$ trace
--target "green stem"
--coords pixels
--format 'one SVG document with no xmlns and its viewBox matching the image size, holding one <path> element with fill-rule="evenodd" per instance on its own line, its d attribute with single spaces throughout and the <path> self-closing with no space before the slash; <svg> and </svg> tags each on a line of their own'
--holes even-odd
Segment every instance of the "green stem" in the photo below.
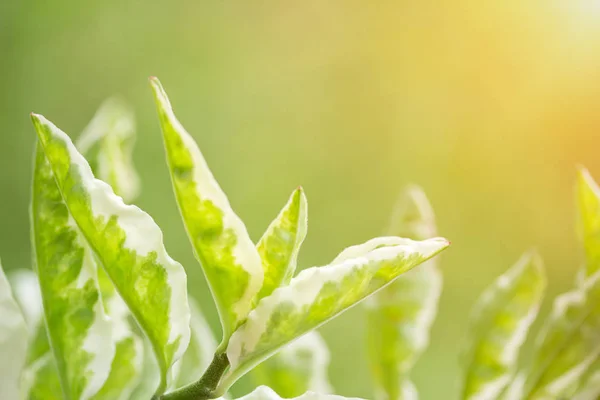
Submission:
<svg viewBox="0 0 600 400">
<path fill-rule="evenodd" d="M 206 400 L 215 398 L 215 390 L 225 372 L 229 366 L 229 362 L 226 353 L 215 354 L 215 355 L 210 365 L 202 377 L 197 381 L 174 391 L 163 395 L 153 400 Z"/>
</svg>

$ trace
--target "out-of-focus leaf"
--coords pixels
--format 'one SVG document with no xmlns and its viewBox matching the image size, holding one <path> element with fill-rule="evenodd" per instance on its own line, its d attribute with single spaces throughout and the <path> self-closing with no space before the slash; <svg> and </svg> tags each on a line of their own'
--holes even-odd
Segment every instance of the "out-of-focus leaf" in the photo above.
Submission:
<svg viewBox="0 0 600 400">
<path fill-rule="evenodd" d="M 269 295 L 277 288 L 290 282 L 296 270 L 298 253 L 307 233 L 307 201 L 303 189 L 298 187 L 292 194 L 288 202 L 268 228 L 258 243 L 257 248 L 262 261 L 264 276 L 264 282 L 256 300 L 257 301 Z"/>
<path fill-rule="evenodd" d="M 190 314 L 187 299 L 186 276 L 182 266 L 167 255 L 162 240 L 162 232 L 150 216 L 135 206 L 125 205 L 120 197 L 116 196 L 109 185 L 95 178 L 87 162 L 75 148 L 68 136 L 43 117 L 33 114 L 32 118 L 44 153 L 48 160 L 61 197 L 67 207 L 52 211 L 68 221 L 70 227 L 75 227 L 87 241 L 142 329 L 151 341 L 161 372 L 161 378 L 157 393 L 162 393 L 166 388 L 169 367 L 181 356 L 188 344 L 190 335 L 189 324 Z M 39 212 L 34 210 L 34 216 L 37 220 Z"/>
<path fill-rule="evenodd" d="M 521 372 L 516 374 L 510 383 L 505 389 L 501 397 L 499 397 L 503 400 L 522 400 L 524 393 L 524 386 L 526 381 L 526 377 L 525 373 Z"/>
<path fill-rule="evenodd" d="M 572 397 L 573 400 L 597 400 L 600 396 L 600 358 L 597 358 L 593 364 L 588 368 L 586 372 L 575 386 L 574 394 Z"/>
<path fill-rule="evenodd" d="M 408 374 L 419 357 L 428 345 L 430 329 L 436 314 L 438 302 L 442 287 L 442 276 L 436 264 L 437 259 L 433 259 L 402 275 L 392 283 L 368 299 L 365 303 L 367 307 L 367 334 L 370 364 L 376 388 L 375 399 L 392 399 L 397 400 L 418 398 L 416 390 L 408 378 Z M 403 192 L 395 209 L 389 233 L 417 240 L 423 240 L 436 235 L 435 220 L 433 211 L 423 191 L 419 187 L 412 186 Z"/>
<path fill-rule="evenodd" d="M 152 77 L 151 84 L 154 92 L 163 135 L 166 153 L 176 199 L 190 240 L 206 277 L 217 306 L 223 330 L 223 340 L 221 344 L 221 351 L 225 348 L 232 333 L 246 318 L 253 302 L 263 283 L 263 273 L 260 256 L 248 234 L 245 225 L 232 209 L 226 196 L 217 183 L 195 141 L 176 118 L 168 98 L 158 79 Z"/>
<path fill-rule="evenodd" d="M 147 400 L 151 398 L 155 391 L 156 387 L 156 383 L 160 378 L 160 371 L 156 359 L 153 355 L 153 350 L 149 340 L 144 340 L 143 345 L 143 359 L 141 376 L 137 386 L 135 388 L 130 396 L 130 400 Z"/>
<path fill-rule="evenodd" d="M 190 343 L 186 351 L 178 363 L 178 374 L 175 387 L 182 387 L 197 380 L 210 364 L 214 353 L 217 347 L 217 343 L 208 324 L 205 319 L 197 303 L 190 296 L 191 322 L 191 338 Z"/>
<path fill-rule="evenodd" d="M 63 394 L 56 364 L 52 353 L 48 352 L 44 355 L 36 360 L 24 370 L 22 380 L 23 389 L 21 398 L 28 400 L 57 400 L 63 398 Z"/>
<path fill-rule="evenodd" d="M 284 400 L 284 398 L 280 397 L 277 393 L 270 388 L 265 386 L 260 386 L 251 393 L 238 399 L 239 400 Z M 321 394 L 312 392 L 308 392 L 300 396 L 299 396 L 289 400 L 362 400 L 358 398 L 349 398 L 335 395 Z"/>
<path fill-rule="evenodd" d="M 321 394 L 331 393 L 331 387 L 327 374 L 330 359 L 329 350 L 325 342 L 317 331 L 311 331 L 283 348 L 273 356 L 257 366 L 252 371 L 253 376 L 258 385 L 264 385 L 274 389 L 277 393 L 285 398 L 290 398 L 299 396 L 310 390 Z"/>
<path fill-rule="evenodd" d="M 20 389 L 20 377 L 22 369 L 24 365 L 27 347 L 27 326 L 22 312 L 17 302 L 13 296 L 11 288 L 0 264 L 0 375 L 1 379 L 0 390 L 0 399 L 15 399 L 19 398 Z"/>
<path fill-rule="evenodd" d="M 43 324 L 42 318 L 43 312 L 41 296 L 39 285 L 36 275 L 32 270 L 23 269 L 19 269 L 10 272 L 7 277 L 10 284 L 13 290 L 13 294 L 22 311 L 30 331 L 34 330 L 41 322 Z"/>
<path fill-rule="evenodd" d="M 231 367 L 217 389 L 217 393 L 222 393 L 241 376 L 296 338 L 321 325 L 391 282 L 400 275 L 434 256 L 446 248 L 449 244 L 445 239 L 439 238 L 418 242 L 407 239 L 396 238 L 398 244 L 377 248 L 357 258 L 352 258 L 323 267 L 315 267 L 304 270 L 286 286 L 276 289 L 270 296 L 263 298 L 249 315 L 247 321 L 233 335 L 227 349 L 227 354 Z M 387 242 L 391 242 L 393 238 L 387 238 Z M 346 254 L 355 252 L 351 249 Z"/>
<path fill-rule="evenodd" d="M 115 349 L 113 338 L 113 326 L 109 318 L 105 315 L 96 278 L 97 270 L 93 255 L 68 211 L 63 201 L 44 153 L 38 144 L 35 163 L 31 211 L 36 270 L 39 278 L 47 329 L 65 398 L 70 400 L 88 399 L 97 393 L 107 379 Z"/>
<path fill-rule="evenodd" d="M 537 254 L 529 253 L 524 256 L 509 270 L 495 281 L 493 285 L 487 288 L 478 301 L 471 315 L 471 324 L 467 341 L 468 348 L 465 360 L 466 367 L 462 398 L 483 400 L 497 398 L 509 383 L 516 370 L 520 347 L 526 338 L 529 329 L 537 314 L 546 285 L 542 262 Z"/>
<path fill-rule="evenodd" d="M 600 356 L 600 271 L 585 280 L 582 286 L 575 289 L 556 298 L 551 313 L 538 338 L 534 359 L 528 375 L 524 399 L 557 399 L 571 393 L 574 389 L 574 384 L 578 382 Z"/>
<path fill-rule="evenodd" d="M 77 147 L 81 153 L 85 155 L 96 177 L 111 185 L 115 193 L 123 198 L 126 203 L 131 201 L 139 194 L 139 178 L 133 164 L 132 153 L 135 140 L 135 121 L 133 113 L 130 107 L 118 98 L 110 98 L 104 102 L 77 141 Z"/>
</svg>

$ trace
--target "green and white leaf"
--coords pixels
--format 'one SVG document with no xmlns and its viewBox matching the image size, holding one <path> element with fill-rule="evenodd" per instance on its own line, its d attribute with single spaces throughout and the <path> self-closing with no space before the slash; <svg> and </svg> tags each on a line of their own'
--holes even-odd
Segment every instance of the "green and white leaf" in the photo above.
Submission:
<svg viewBox="0 0 600 400">
<path fill-rule="evenodd" d="M 280 395 L 287 398 L 298 396 L 310 390 L 319 393 L 331 393 L 332 389 L 328 379 L 327 371 L 330 360 L 329 349 L 320 334 L 316 331 L 311 331 L 283 348 L 277 353 L 254 368 L 252 372 L 254 379 L 258 385 L 264 385 L 273 389 Z"/>
<path fill-rule="evenodd" d="M 110 98 L 103 103 L 91 121 L 81 134 L 76 144 L 80 152 L 85 155 L 96 177 L 111 185 L 116 194 L 122 197 L 125 202 L 130 202 L 138 195 L 140 187 L 139 177 L 133 165 L 132 154 L 136 136 L 134 114 L 130 107 L 119 98 Z"/>
<path fill-rule="evenodd" d="M 185 353 L 179 361 L 176 369 L 178 370 L 175 387 L 182 387 L 197 380 L 207 368 L 211 361 L 217 347 L 217 343 L 212 332 L 199 307 L 195 300 L 190 297 L 191 321 L 191 338 L 190 343 Z"/>
<path fill-rule="evenodd" d="M 156 389 L 156 383 L 160 378 L 160 371 L 155 357 L 154 356 L 152 347 L 148 339 L 143 341 L 143 359 L 141 376 L 136 387 L 130 397 L 131 400 L 147 400 L 152 397 Z"/>
<path fill-rule="evenodd" d="M 95 178 L 88 163 L 75 148 L 69 137 L 42 116 L 32 115 L 41 146 L 52 168 L 53 175 L 66 208 L 60 210 L 61 216 L 69 220 L 69 227 L 77 228 L 89 245 L 142 329 L 151 341 L 161 372 L 161 381 L 156 393 L 162 393 L 166 388 L 169 367 L 182 355 L 188 344 L 190 335 L 189 324 L 190 314 L 187 299 L 186 276 L 182 266 L 167 254 L 162 241 L 162 233 L 152 218 L 137 207 L 124 204 L 121 198 L 115 194 L 109 185 Z"/>
<path fill-rule="evenodd" d="M 315 267 L 304 270 L 286 286 L 278 288 L 269 296 L 262 299 L 248 317 L 247 321 L 233 335 L 227 349 L 227 355 L 231 366 L 225 377 L 217 389 L 218 394 L 225 392 L 231 384 L 259 363 L 272 355 L 288 343 L 321 325 L 391 282 L 400 275 L 434 256 L 446 248 L 449 244 L 445 239 L 439 238 L 418 242 L 407 239 L 395 238 L 386 238 L 381 242 L 396 242 L 397 244 L 374 249 L 356 258 L 339 257 L 344 260 L 324 267 Z M 347 254 L 356 252 L 352 249 L 343 253 Z"/>
<path fill-rule="evenodd" d="M 582 286 L 560 296 L 555 300 L 551 313 L 538 338 L 532 366 L 529 372 L 524 399 L 551 399 L 560 398 L 572 392 L 576 383 L 581 379 L 600 356 L 600 271 L 587 279 Z"/>
<path fill-rule="evenodd" d="M 526 338 L 529 329 L 537 314 L 546 285 L 542 262 L 537 254 L 530 253 L 525 255 L 510 269 L 485 290 L 473 310 L 467 341 L 468 347 L 465 359 L 465 374 L 462 399 L 497 399 L 516 372 L 519 350 Z"/>
<path fill-rule="evenodd" d="M 428 344 L 430 329 L 435 317 L 442 286 L 442 277 L 437 265 L 437 259 L 433 259 L 402 275 L 392 283 L 369 298 L 365 303 L 367 307 L 367 334 L 370 365 L 376 388 L 375 399 L 407 399 L 418 398 L 416 390 L 408 377 L 410 371 Z M 417 240 L 423 240 L 436 235 L 435 218 L 431 207 L 423 191 L 415 186 L 411 186 L 401 194 L 398 204 L 395 209 L 389 233 Z"/>
<path fill-rule="evenodd" d="M 300 186 L 292 194 L 288 202 L 268 228 L 257 245 L 258 252 L 261 258 L 264 272 L 264 279 L 262 287 L 257 297 L 256 302 L 269 295 L 277 288 L 288 284 L 294 275 L 296 269 L 298 254 L 307 232 L 307 201 L 303 190 Z"/>
<path fill-rule="evenodd" d="M 115 349 L 115 344 L 112 338 L 113 325 L 104 312 L 96 277 L 97 269 L 91 249 L 87 245 L 77 226 L 70 216 L 55 182 L 52 170 L 39 143 L 36 153 L 31 211 L 36 270 L 38 274 L 43 302 L 46 325 L 51 346 L 55 358 L 65 399 L 88 399 L 98 392 L 107 379 Z"/>
<path fill-rule="evenodd" d="M 504 392 L 500 398 L 503 400 L 523 400 L 525 381 L 526 383 L 526 374 L 522 372 L 518 372 L 514 377 L 510 383 L 506 388 Z"/>
<path fill-rule="evenodd" d="M 588 369 L 577 384 L 576 387 L 575 393 L 572 397 L 573 400 L 597 400 L 600 396 L 600 360 L 598 357 L 593 364 Z"/>
<path fill-rule="evenodd" d="M 277 393 L 270 388 L 265 386 L 260 386 L 251 393 L 238 399 L 239 400 L 284 400 L 284 398 L 280 397 Z M 299 396 L 289 400 L 362 400 L 358 398 L 349 398 L 341 396 L 325 394 L 321 394 L 312 392 L 308 392 L 300 396 Z"/>
<path fill-rule="evenodd" d="M 27 326 L 22 312 L 17 302 L 13 296 L 13 292 L 5 275 L 2 267 L 0 264 L 0 366 L 0 375 L 1 379 L 0 390 L 0 399 L 15 399 L 19 398 L 20 389 L 20 376 L 25 360 L 27 348 Z"/>
<path fill-rule="evenodd" d="M 58 373 L 58 369 L 55 362 L 52 352 L 48 352 L 36 360 L 23 371 L 22 382 L 22 399 L 31 400 L 56 400 L 64 398 Z"/>
<path fill-rule="evenodd" d="M 43 324 L 43 311 L 41 295 L 38 281 L 36 275 L 32 270 L 24 269 L 19 269 L 10 272 L 7 277 L 13 292 L 13 294 L 23 314 L 30 332 L 35 330 L 39 324 Z"/>
<path fill-rule="evenodd" d="M 176 118 L 168 98 L 158 79 L 152 77 L 151 84 L 154 92 L 164 140 L 169 169 L 176 198 L 188 236 L 194 248 L 195 254 L 201 265 L 216 303 L 223 329 L 222 351 L 225 347 L 232 333 L 246 318 L 252 306 L 253 300 L 262 287 L 263 279 L 262 263 L 258 252 L 248 234 L 245 225 L 232 209 L 226 196 L 217 183 L 195 141 Z"/>
<path fill-rule="evenodd" d="M 579 226 L 585 252 L 586 260 L 585 275 L 590 276 L 600 269 L 600 188 L 591 176 L 587 170 L 582 168 L 579 171 L 577 183 L 577 196 L 580 221 Z"/>
</svg>

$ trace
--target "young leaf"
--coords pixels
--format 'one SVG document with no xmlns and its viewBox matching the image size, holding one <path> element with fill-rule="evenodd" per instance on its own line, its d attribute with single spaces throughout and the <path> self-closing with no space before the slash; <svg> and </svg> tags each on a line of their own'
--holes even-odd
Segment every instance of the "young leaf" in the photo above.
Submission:
<svg viewBox="0 0 600 400">
<path fill-rule="evenodd" d="M 251 393 L 238 399 L 239 400 L 285 400 L 281 397 L 270 388 L 265 386 L 260 386 Z M 295 397 L 289 400 L 362 400 L 358 398 L 350 398 L 334 395 L 321 394 L 312 392 L 308 392 L 298 397 Z"/>
<path fill-rule="evenodd" d="M 25 360 L 27 345 L 27 326 L 21 310 L 13 296 L 12 291 L 1 265 L 0 266 L 0 373 L 1 380 L 0 389 L 0 399 L 15 399 L 19 398 L 20 376 Z"/>
<path fill-rule="evenodd" d="M 209 284 L 218 309 L 223 329 L 223 339 L 220 349 L 224 349 L 232 333 L 246 318 L 251 308 L 253 300 L 261 288 L 263 280 L 263 274 L 260 256 L 248 234 L 245 225 L 232 209 L 226 196 L 218 185 L 192 136 L 185 130 L 175 116 L 168 98 L 158 79 L 151 78 L 164 140 L 166 153 L 176 199 L 190 240 Z"/>
<path fill-rule="evenodd" d="M 268 228 L 258 243 L 257 248 L 262 261 L 264 276 L 264 281 L 261 289 L 255 301 L 257 302 L 264 297 L 268 296 L 277 288 L 290 282 L 296 270 L 298 253 L 307 233 L 307 201 L 303 190 L 299 187 L 292 194 L 288 202 Z"/>
<path fill-rule="evenodd" d="M 262 299 L 248 317 L 246 323 L 237 330 L 232 337 L 227 350 L 227 355 L 231 367 L 217 389 L 217 393 L 222 393 L 242 375 L 259 363 L 269 357 L 286 344 L 321 325 L 391 282 L 401 274 L 429 259 L 450 245 L 445 239 L 438 238 L 420 242 L 411 241 L 407 239 L 400 240 L 402 244 L 375 249 L 361 256 L 323 267 L 315 267 L 304 270 L 286 286 L 278 288 L 269 296 Z"/>
<path fill-rule="evenodd" d="M 111 98 L 104 102 L 77 141 L 77 147 L 81 153 L 85 155 L 91 166 L 97 178 L 111 185 L 115 193 L 123 198 L 126 203 L 133 200 L 139 192 L 139 178 L 133 165 L 132 156 L 133 147 L 135 140 L 135 121 L 132 110 L 122 101 L 116 98 Z"/>
<path fill-rule="evenodd" d="M 257 366 L 252 371 L 255 381 L 260 385 L 269 386 L 282 396 L 288 398 L 299 396 L 309 390 L 319 393 L 331 393 L 331 386 L 328 381 L 327 372 L 330 359 L 329 350 L 323 338 L 316 331 L 312 331 L 283 348 L 273 356 Z"/>
<path fill-rule="evenodd" d="M 428 345 L 430 328 L 437 312 L 437 307 L 442 285 L 442 278 L 435 258 L 401 276 L 392 283 L 368 299 L 365 303 L 367 307 L 367 333 L 370 364 L 376 387 L 376 399 L 402 399 L 417 398 L 416 390 L 408 378 L 408 373 Z M 393 218 L 389 233 L 417 240 L 423 240 L 436 234 L 435 222 L 432 209 L 423 191 L 416 187 L 409 187 L 401 196 Z"/>
<path fill-rule="evenodd" d="M 538 338 L 533 364 L 529 372 L 524 399 L 535 399 L 560 398 L 573 389 L 573 385 L 582 377 L 600 355 L 600 271 L 587 279 L 581 287 L 560 296 L 555 300 L 551 314 L 544 326 Z"/>
<path fill-rule="evenodd" d="M 522 257 L 517 264 L 496 280 L 493 285 L 485 290 L 472 312 L 470 329 L 467 342 L 469 347 L 466 359 L 466 371 L 462 398 L 467 399 L 496 399 L 506 387 L 515 372 L 520 347 L 526 338 L 527 332 L 537 313 L 545 290 L 546 282 L 541 259 L 533 252 Z"/>
<path fill-rule="evenodd" d="M 217 347 L 217 343 L 208 324 L 203 315 L 198 305 L 193 298 L 190 297 L 191 321 L 191 338 L 189 346 L 179 362 L 177 379 L 175 387 L 182 387 L 198 379 L 207 368 Z"/>
<path fill-rule="evenodd" d="M 167 388 L 167 373 L 170 366 L 181 356 L 188 344 L 190 335 L 189 324 L 190 314 L 187 300 L 186 277 L 183 267 L 168 255 L 162 242 L 162 232 L 150 216 L 135 206 L 125 205 L 120 197 L 116 196 L 109 185 L 95 178 L 87 162 L 75 148 L 68 136 L 43 117 L 33 114 L 32 118 L 38 134 L 40 143 L 52 169 L 53 175 L 60 192 L 56 193 L 64 202 L 67 209 L 53 210 L 58 213 L 83 235 L 142 329 L 149 338 L 158 361 L 161 373 L 161 381 L 156 393 L 161 393 Z"/>
<path fill-rule="evenodd" d="M 96 278 L 96 266 L 92 253 L 69 214 L 54 179 L 52 171 L 39 144 L 36 153 L 31 211 L 36 270 L 39 278 L 47 329 L 65 398 L 74 400 L 91 398 L 102 386 L 106 381 L 115 349 L 115 344 L 112 339 L 112 324 L 109 318 L 105 315 Z"/>
</svg>

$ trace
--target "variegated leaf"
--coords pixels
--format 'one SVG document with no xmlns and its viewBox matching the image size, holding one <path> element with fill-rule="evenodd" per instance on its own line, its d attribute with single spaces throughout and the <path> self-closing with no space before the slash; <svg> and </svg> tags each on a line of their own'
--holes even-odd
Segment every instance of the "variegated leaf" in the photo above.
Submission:
<svg viewBox="0 0 600 400">
<path fill-rule="evenodd" d="M 116 196 L 109 185 L 95 178 L 87 162 L 75 148 L 68 136 L 43 117 L 33 113 L 32 117 L 44 153 L 50 163 L 55 180 L 66 208 L 59 210 L 72 226 L 76 226 L 88 243 L 142 329 L 151 341 L 161 372 L 161 378 L 157 393 L 162 393 L 166 388 L 169 367 L 180 357 L 188 345 L 190 333 L 189 326 L 190 313 L 187 300 L 186 277 L 183 267 L 167 254 L 162 241 L 162 232 L 150 216 L 135 206 L 125 205 L 120 197 Z"/>
<path fill-rule="evenodd" d="M 261 386 L 256 389 L 251 393 L 238 399 L 239 400 L 285 400 L 270 388 L 265 386 Z M 299 396 L 289 400 L 362 400 L 358 398 L 349 398 L 335 395 L 321 394 L 312 392 L 308 392 L 300 396 Z"/>
<path fill-rule="evenodd" d="M 34 331 L 40 323 L 43 324 L 42 316 L 43 312 L 41 296 L 39 285 L 36 275 L 32 270 L 24 269 L 19 269 L 10 272 L 7 277 L 10 284 L 13 290 L 13 294 L 22 311 L 30 331 Z"/>
<path fill-rule="evenodd" d="M 176 118 L 168 98 L 158 79 L 151 78 L 164 140 L 166 153 L 176 199 L 189 237 L 208 282 L 217 306 L 223 329 L 223 340 L 219 349 L 224 350 L 232 333 L 246 318 L 256 295 L 262 287 L 263 273 L 260 256 L 248 234 L 245 225 L 232 209 L 226 196 L 217 183 L 195 141 Z"/>
<path fill-rule="evenodd" d="M 555 300 L 550 316 L 546 322 L 538 338 L 534 359 L 528 375 L 524 399 L 557 399 L 572 392 L 575 384 L 580 380 L 600 355 L 600 271 L 586 279 L 582 286 L 560 296 Z"/>
<path fill-rule="evenodd" d="M 153 355 L 153 350 L 149 340 L 143 340 L 143 359 L 141 376 L 139 381 L 133 392 L 130 396 L 130 400 L 147 400 L 151 398 L 155 391 L 156 387 L 156 383 L 160 378 L 160 371 L 156 359 Z"/>
<path fill-rule="evenodd" d="M 27 325 L 22 312 L 17 302 L 13 296 L 13 292 L 5 275 L 2 267 L 0 264 L 0 379 L 0 399 L 15 399 L 19 398 L 20 389 L 20 377 L 22 369 L 24 365 L 27 348 Z"/>
<path fill-rule="evenodd" d="M 319 393 L 331 393 L 332 389 L 328 379 L 327 371 L 330 359 L 329 349 L 320 334 L 316 331 L 312 331 L 284 347 L 274 355 L 257 366 L 251 371 L 257 384 L 271 387 L 280 395 L 286 398 L 299 396 L 309 390 Z"/>
<path fill-rule="evenodd" d="M 190 343 L 185 353 L 179 361 L 178 372 L 175 387 L 182 387 L 197 380 L 208 367 L 212 359 L 214 353 L 217 347 L 217 343 L 209 326 L 195 300 L 190 297 L 191 321 L 191 338 Z"/>
<path fill-rule="evenodd" d="M 258 252 L 261 258 L 264 272 L 264 281 L 261 289 L 256 298 L 256 302 L 269 295 L 280 286 L 288 284 L 294 275 L 296 269 L 298 254 L 307 232 L 307 201 L 303 190 L 299 187 L 292 194 L 288 202 L 268 228 L 257 245 Z"/>
<path fill-rule="evenodd" d="M 23 389 L 21 398 L 27 400 L 57 400 L 63 398 L 63 393 L 57 368 L 53 354 L 48 352 L 36 360 L 24 370 L 22 380 Z"/>
<path fill-rule="evenodd" d="M 233 335 L 227 349 L 227 357 L 232 365 L 217 390 L 221 394 L 235 381 L 253 367 L 273 354 L 283 346 L 300 336 L 321 325 L 391 282 L 401 274 L 429 259 L 450 245 L 445 239 L 439 238 L 419 242 L 397 238 L 399 244 L 376 249 L 356 258 L 352 258 L 323 267 L 315 267 L 304 270 L 286 286 L 278 288 L 269 296 L 262 299 L 248 317 L 247 321 Z"/>
<path fill-rule="evenodd" d="M 581 378 L 577 384 L 572 397 L 573 400 L 597 400 L 600 396 L 600 358 L 597 358 L 594 363 L 590 366 L 586 372 Z"/>
<path fill-rule="evenodd" d="M 468 347 L 465 359 L 466 366 L 462 399 L 496 399 L 506 387 L 516 370 L 520 347 L 526 338 L 529 329 L 537 314 L 546 285 L 542 262 L 537 254 L 531 253 L 522 257 L 517 264 L 496 280 L 493 285 L 486 289 L 478 301 L 471 315 L 471 323 L 466 343 Z"/>
<path fill-rule="evenodd" d="M 132 201 L 139 192 L 139 177 L 133 165 L 132 156 L 133 147 L 135 140 L 135 121 L 133 112 L 127 104 L 117 98 L 111 98 L 104 102 L 77 141 L 77 147 L 81 153 L 85 155 L 92 168 L 96 177 L 111 185 L 116 194 L 120 196 L 127 202 Z"/>
<path fill-rule="evenodd" d="M 105 315 L 96 278 L 97 268 L 91 251 L 69 213 L 54 179 L 53 173 L 39 144 L 36 153 L 31 211 L 36 270 L 38 274 L 43 302 L 46 325 L 53 353 L 55 358 L 64 395 L 68 400 L 88 399 L 97 393 L 107 379 L 116 345 L 112 339 L 112 324 L 109 318 Z"/>
<path fill-rule="evenodd" d="M 442 276 L 436 264 L 437 259 L 433 259 L 401 276 L 391 284 L 368 299 L 365 303 L 367 307 L 367 335 L 371 369 L 376 387 L 375 399 L 404 399 L 419 398 L 413 385 L 408 378 L 408 374 L 419 357 L 428 345 L 430 328 L 437 312 L 438 302 L 442 287 Z M 417 240 L 422 240 L 436 235 L 435 220 L 432 209 L 423 191 L 419 187 L 412 186 L 403 192 L 395 209 L 389 233 Z"/>
</svg>

